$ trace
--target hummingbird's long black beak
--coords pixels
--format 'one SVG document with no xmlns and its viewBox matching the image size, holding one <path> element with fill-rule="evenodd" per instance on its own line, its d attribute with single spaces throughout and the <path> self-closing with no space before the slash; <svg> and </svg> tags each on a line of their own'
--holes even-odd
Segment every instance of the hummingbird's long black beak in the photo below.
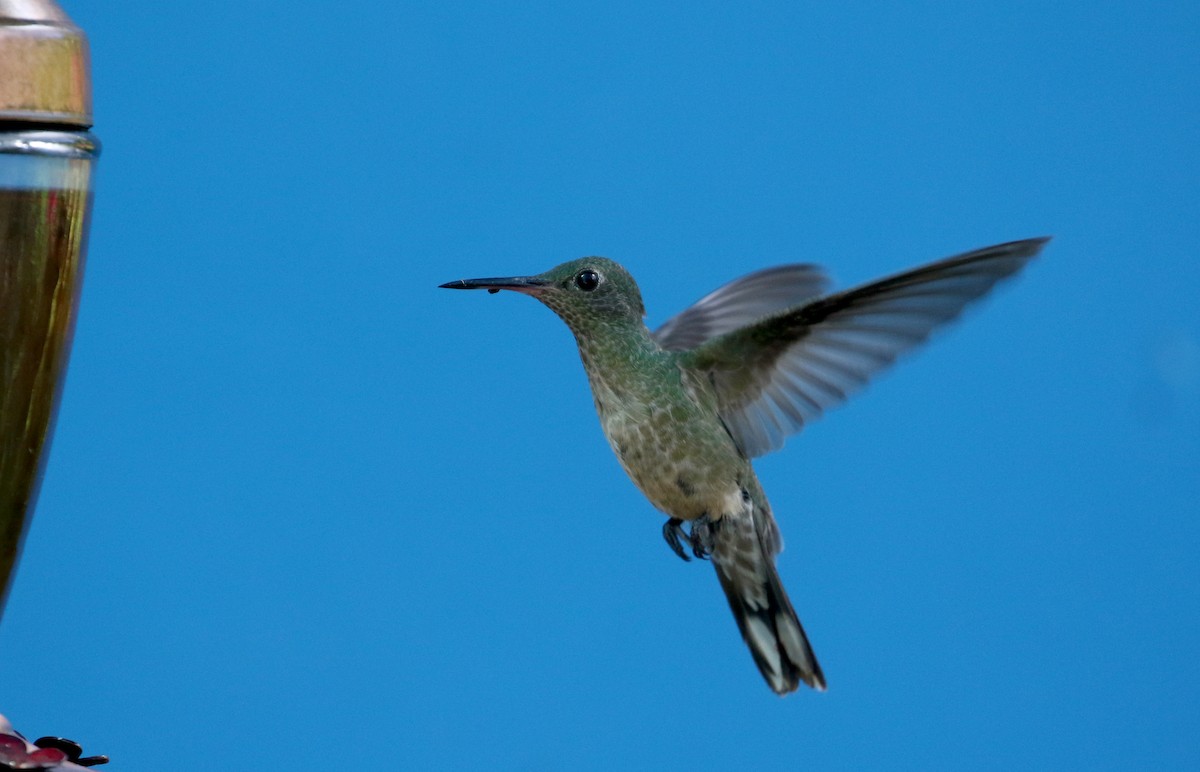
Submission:
<svg viewBox="0 0 1200 772">
<path fill-rule="evenodd" d="M 530 294 L 536 294 L 545 288 L 550 283 L 545 280 L 537 277 L 508 277 L 504 278 L 489 278 L 457 280 L 439 285 L 440 288 L 455 289 L 485 289 L 492 293 L 502 290 L 508 290 Z"/>
</svg>

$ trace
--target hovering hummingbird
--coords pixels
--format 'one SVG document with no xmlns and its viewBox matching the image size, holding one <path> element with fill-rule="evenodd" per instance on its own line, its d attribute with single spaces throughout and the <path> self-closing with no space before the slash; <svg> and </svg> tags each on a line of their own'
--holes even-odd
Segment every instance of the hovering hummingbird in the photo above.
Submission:
<svg viewBox="0 0 1200 772">
<path fill-rule="evenodd" d="M 457 280 L 440 286 L 451 289 L 509 290 L 533 296 L 563 319 L 575 336 L 604 433 L 626 472 L 651 503 L 668 516 L 662 535 L 679 558 L 711 558 L 743 638 L 768 685 L 781 696 L 795 690 L 801 681 L 823 691 L 826 680 L 774 566 L 783 541 L 750 459 L 781 447 L 786 437 L 837 404 L 904 353 L 922 343 L 936 327 L 957 317 L 967 304 L 985 295 L 996 283 L 1016 273 L 1042 249 L 1048 238 L 1003 243 L 953 257 L 845 291 L 829 293 L 827 276 L 815 265 L 794 264 L 765 269 L 723 285 L 652 332 L 645 326 L 642 296 L 632 276 L 618 263 L 602 257 L 582 257 L 535 276 Z"/>
</svg>

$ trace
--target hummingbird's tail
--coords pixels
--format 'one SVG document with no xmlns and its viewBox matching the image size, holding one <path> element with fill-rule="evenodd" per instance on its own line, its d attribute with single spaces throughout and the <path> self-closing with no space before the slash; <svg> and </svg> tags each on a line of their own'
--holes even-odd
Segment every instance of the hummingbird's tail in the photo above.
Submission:
<svg viewBox="0 0 1200 772">
<path fill-rule="evenodd" d="M 719 579 L 743 638 L 768 685 L 778 694 L 783 695 L 796 690 L 801 681 L 822 692 L 826 686 L 825 678 L 805 633 L 780 580 L 774 564 L 774 549 L 767 549 L 767 539 L 761 538 L 753 511 L 749 507 L 735 515 L 726 515 L 715 524 L 711 557 Z"/>
</svg>

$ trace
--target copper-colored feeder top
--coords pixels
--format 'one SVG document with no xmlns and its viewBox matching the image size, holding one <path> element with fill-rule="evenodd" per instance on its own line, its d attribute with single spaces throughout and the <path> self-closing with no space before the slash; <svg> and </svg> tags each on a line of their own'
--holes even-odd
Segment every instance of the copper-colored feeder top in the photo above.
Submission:
<svg viewBox="0 0 1200 772">
<path fill-rule="evenodd" d="M 92 107 L 88 43 L 85 35 L 52 0 L 0 0 L 0 121 L 19 121 L 47 124 L 62 124 L 84 128 L 92 126 Z"/>
</svg>

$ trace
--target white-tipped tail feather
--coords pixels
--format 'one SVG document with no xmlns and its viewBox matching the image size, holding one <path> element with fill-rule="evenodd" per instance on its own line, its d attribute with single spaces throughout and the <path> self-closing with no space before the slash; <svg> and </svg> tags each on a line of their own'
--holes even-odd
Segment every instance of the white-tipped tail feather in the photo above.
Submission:
<svg viewBox="0 0 1200 772">
<path fill-rule="evenodd" d="M 773 553 L 767 549 L 756 528 L 754 513 L 750 505 L 734 515 L 726 515 L 716 524 L 712 554 L 712 561 L 742 635 L 765 680 L 776 693 L 782 695 L 796 690 L 801 682 L 819 690 L 825 690 L 825 679 L 799 620 L 781 583 L 774 565 Z"/>
</svg>

